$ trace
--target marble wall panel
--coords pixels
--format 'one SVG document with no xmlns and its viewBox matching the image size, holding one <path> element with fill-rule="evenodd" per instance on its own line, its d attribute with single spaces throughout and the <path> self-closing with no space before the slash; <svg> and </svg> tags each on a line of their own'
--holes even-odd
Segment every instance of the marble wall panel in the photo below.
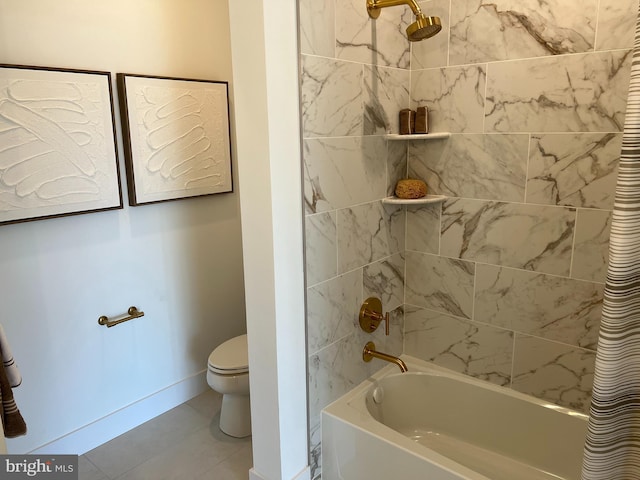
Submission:
<svg viewBox="0 0 640 480">
<path fill-rule="evenodd" d="M 412 206 L 407 209 L 406 249 L 424 253 L 439 254 L 440 223 L 441 209 L 441 204 L 431 204 L 433 205 L 416 206 Z"/>
<path fill-rule="evenodd" d="M 618 166 L 622 143 L 622 134 L 606 133 L 596 133 L 592 134 L 558 134 L 532 135 L 527 180 L 527 202 L 544 204 L 607 209 L 613 209 Z"/>
<path fill-rule="evenodd" d="M 576 2 L 568 2 L 564 0 L 550 0 L 543 2 L 535 0 L 521 0 L 517 2 L 510 0 L 462 0 L 452 2 L 451 21 L 450 64 L 463 64 L 584 52 L 592 51 L 595 41 L 595 31 L 598 0 L 586 0 L 580 2 L 580 8 L 576 8 Z"/>
<path fill-rule="evenodd" d="M 363 130 L 363 96 L 362 89 L 363 69 L 362 65 L 330 59 L 303 55 L 302 59 L 301 98 L 303 133 L 303 137 L 342 136 L 362 135 Z"/>
<path fill-rule="evenodd" d="M 597 31 L 596 46 L 596 50 L 628 49 L 633 47 L 636 20 L 638 15 L 638 0 L 600 0 Z"/>
<path fill-rule="evenodd" d="M 509 386 L 511 379 L 511 371 L 513 344 L 513 332 L 464 320 L 429 310 L 407 307 L 405 322 L 405 353 L 453 370 L 504 386 Z"/>
<path fill-rule="evenodd" d="M 319 480 L 321 476 L 322 450 L 321 452 L 321 422 L 319 418 L 316 423 L 310 425 L 309 436 L 310 462 L 311 480 Z"/>
<path fill-rule="evenodd" d="M 574 278 L 604 283 L 606 280 L 609 256 L 609 243 L 612 215 L 611 211 L 578 209 L 575 241 L 571 275 Z"/>
<path fill-rule="evenodd" d="M 412 305 L 422 307 L 460 317 L 472 318 L 475 265 L 471 262 L 406 251 L 405 303 Z"/>
<path fill-rule="evenodd" d="M 314 0 L 299 0 L 299 19 L 300 49 L 301 53 L 329 57 L 335 57 L 335 1 L 321 2 Z"/>
<path fill-rule="evenodd" d="M 359 269 L 314 286 L 307 290 L 308 352 L 314 353 L 332 343 L 352 333 L 358 325 L 358 313 L 363 300 L 362 293 L 363 271 Z"/>
<path fill-rule="evenodd" d="M 448 199 L 443 204 L 441 227 L 441 255 L 471 260 L 486 263 L 566 276 L 569 274 L 576 213 L 574 209 L 566 208 L 460 199 Z"/>
<path fill-rule="evenodd" d="M 383 198 L 386 194 L 387 185 L 386 178 L 386 145 L 383 137 L 363 137 L 317 138 L 304 140 L 304 185 L 305 205 L 307 213 L 315 213 L 342 208 Z"/>
<path fill-rule="evenodd" d="M 305 217 L 306 279 L 308 287 L 309 286 L 337 276 L 337 245 L 336 212 L 328 212 Z"/>
<path fill-rule="evenodd" d="M 509 385 L 513 368 L 515 389 L 570 407 L 588 408 L 598 301 L 605 275 L 616 156 L 624 118 L 631 47 L 638 0 L 550 0 L 541 5 L 533 0 L 488 2 L 484 0 L 432 0 L 419 2 L 426 15 L 440 15 L 445 28 L 437 36 L 418 43 L 407 43 L 405 28 L 414 19 L 407 7 L 384 8 L 378 21 L 369 20 L 362 0 L 315 2 L 300 0 L 302 109 L 305 158 L 306 239 L 310 353 L 309 364 L 310 435 L 312 478 L 320 478 L 320 409 L 387 364 L 381 361 L 361 362 L 363 343 L 372 339 L 379 350 L 398 356 L 403 350 L 403 331 L 408 335 L 404 352 L 500 385 Z M 446 141 L 419 145 L 411 155 L 411 173 L 408 167 L 408 143 L 381 140 L 382 133 L 397 131 L 398 109 L 428 105 L 431 132 L 449 131 L 455 134 Z M 427 178 L 433 192 L 455 196 L 440 206 L 385 207 L 377 200 L 393 193 L 396 181 L 409 175 Z M 384 336 L 383 326 L 369 335 L 356 326 L 359 303 L 368 295 L 381 295 L 385 309 L 391 309 L 391 336 Z M 526 154 L 531 153 L 527 181 L 523 174 Z M 406 247 L 406 290 L 402 263 Z M 532 137 L 530 152 L 523 146 L 528 135 Z M 504 266 L 475 264 L 470 260 Z"/>
<path fill-rule="evenodd" d="M 442 30 L 433 37 L 417 42 L 411 43 L 411 70 L 417 70 L 438 67 L 448 66 L 449 37 L 449 22 L 450 0 L 433 0 L 418 3 L 425 15 L 430 16 L 437 16 L 441 19 Z"/>
<path fill-rule="evenodd" d="M 604 285 L 513 269 L 479 264 L 476 267 L 476 278 L 474 320 L 515 331 L 595 350 L 597 343 L 602 308 Z"/>
<path fill-rule="evenodd" d="M 328 346 L 309 357 L 309 420 L 311 425 L 319 424 L 321 410 L 329 404 L 356 386 L 369 376 L 368 364 L 362 360 L 362 346 L 356 331 L 350 335 Z"/>
<path fill-rule="evenodd" d="M 387 175 L 388 179 L 387 188 L 387 196 L 391 196 L 394 195 L 396 183 L 401 179 L 407 178 L 407 144 L 403 141 L 387 141 Z"/>
<path fill-rule="evenodd" d="M 454 134 L 449 139 L 438 141 L 417 141 L 409 143 L 409 177 L 424 179 L 432 193 L 458 197 L 521 202 L 524 200 L 529 136 L 521 134 L 494 134 L 490 135 L 476 134 Z"/>
<path fill-rule="evenodd" d="M 590 405 L 594 371 L 595 357 L 595 352 L 581 349 L 533 337 L 516 334 L 512 388 L 523 393 L 587 413 Z"/>
<path fill-rule="evenodd" d="M 364 88 L 365 92 L 364 117 L 364 135 L 379 135 L 387 133 L 399 133 L 399 110 L 409 107 L 409 84 L 410 72 L 406 70 L 382 67 L 364 65 Z"/>
<path fill-rule="evenodd" d="M 630 71 L 631 52 L 627 50 L 615 51 L 496 63 L 490 64 L 488 72 L 485 112 L 485 132 L 620 132 L 623 128 Z"/>
<path fill-rule="evenodd" d="M 337 211 L 338 231 L 338 272 L 343 273 L 363 266 L 400 252 L 404 249 L 405 233 L 405 214 L 402 206 L 384 205 L 380 202 L 373 202 Z"/>
<path fill-rule="evenodd" d="M 386 66 L 408 69 L 410 61 L 410 47 L 405 31 L 408 25 L 414 21 L 411 10 L 407 7 L 399 7 L 391 9 L 383 9 L 378 19 L 374 20 L 369 17 L 366 8 L 366 4 L 360 0 L 343 0 L 336 3 L 336 53 L 338 58 L 366 64 Z"/>
<path fill-rule="evenodd" d="M 404 271 L 405 263 L 403 253 L 399 253 L 380 261 L 371 264 L 364 267 L 363 271 L 364 298 L 372 297 L 376 297 L 381 300 L 384 311 L 388 311 L 393 310 L 403 305 L 404 301 Z"/>
<path fill-rule="evenodd" d="M 473 66 L 418 70 L 412 72 L 411 79 L 411 109 L 421 105 L 429 108 L 429 131 L 434 132 L 481 133 L 483 129 L 483 123 L 486 75 L 486 65 L 473 65 Z"/>
<path fill-rule="evenodd" d="M 389 364 L 375 358 L 369 363 L 364 362 L 362 358 L 362 350 L 367 341 L 374 341 L 377 349 L 389 354 L 399 356 L 403 350 L 404 312 L 401 306 L 390 312 L 390 335 L 386 337 L 383 325 L 371 334 L 363 332 L 359 327 L 352 329 L 352 333 L 329 345 L 309 357 L 309 414 L 310 436 L 310 464 L 312 472 L 312 478 L 316 479 L 320 477 L 322 451 L 320 413 L 323 408 L 359 384 L 380 369 Z M 360 306 L 355 310 L 356 322 Z"/>
</svg>

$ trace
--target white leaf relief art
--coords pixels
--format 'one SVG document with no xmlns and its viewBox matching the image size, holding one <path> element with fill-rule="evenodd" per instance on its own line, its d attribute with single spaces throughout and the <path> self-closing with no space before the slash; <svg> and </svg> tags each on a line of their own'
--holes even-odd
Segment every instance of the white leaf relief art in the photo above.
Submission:
<svg viewBox="0 0 640 480">
<path fill-rule="evenodd" d="M 140 203 L 231 191 L 229 136 L 226 84 L 128 77 L 126 83 L 128 102 L 129 122 L 137 202 Z M 159 85 L 164 81 L 172 85 Z"/>
<path fill-rule="evenodd" d="M 120 197 L 108 82 L 105 75 L 91 75 L 86 80 L 77 77 L 85 74 L 64 72 L 10 69 L 0 71 L 0 223 L 47 216 L 116 207 L 120 204 Z"/>
</svg>

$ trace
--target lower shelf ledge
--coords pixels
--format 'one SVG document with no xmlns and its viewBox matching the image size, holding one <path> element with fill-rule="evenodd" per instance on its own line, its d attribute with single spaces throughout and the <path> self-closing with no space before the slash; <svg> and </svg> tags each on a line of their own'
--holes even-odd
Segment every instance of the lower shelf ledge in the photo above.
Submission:
<svg viewBox="0 0 640 480">
<path fill-rule="evenodd" d="M 414 199 L 403 199 L 393 196 L 382 199 L 382 203 L 386 204 L 405 205 L 415 205 L 432 204 L 441 203 L 448 198 L 443 195 L 428 195 L 422 198 Z"/>
<path fill-rule="evenodd" d="M 450 137 L 450 132 L 435 132 L 437 133 L 419 134 L 386 134 L 385 137 L 387 140 L 398 141 L 427 140 L 431 140 L 446 139 Z"/>
</svg>

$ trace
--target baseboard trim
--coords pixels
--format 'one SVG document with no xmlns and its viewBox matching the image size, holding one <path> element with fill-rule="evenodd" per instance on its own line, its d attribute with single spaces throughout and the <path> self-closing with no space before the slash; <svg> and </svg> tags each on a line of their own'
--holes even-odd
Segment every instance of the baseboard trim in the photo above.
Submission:
<svg viewBox="0 0 640 480">
<path fill-rule="evenodd" d="M 311 471 L 310 466 L 308 466 L 304 469 L 297 475 L 291 480 L 311 480 Z"/>
<path fill-rule="evenodd" d="M 39 447 L 28 453 L 35 454 L 83 454 L 161 414 L 179 405 L 204 392 L 209 388 L 206 381 L 206 369 L 185 379 L 120 409 L 102 418 L 80 428 L 53 441 Z"/>
<path fill-rule="evenodd" d="M 256 472 L 254 468 L 251 468 L 249 471 L 249 480 L 268 480 L 265 478 L 257 472 Z"/>
</svg>

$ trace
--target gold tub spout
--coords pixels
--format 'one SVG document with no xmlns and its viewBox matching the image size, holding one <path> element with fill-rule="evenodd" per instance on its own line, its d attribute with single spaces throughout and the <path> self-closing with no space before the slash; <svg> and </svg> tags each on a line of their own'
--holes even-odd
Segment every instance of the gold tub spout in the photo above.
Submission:
<svg viewBox="0 0 640 480">
<path fill-rule="evenodd" d="M 402 373 L 407 372 L 408 369 L 405 363 L 399 358 L 391 355 L 376 351 L 374 342 L 369 341 L 365 346 L 363 350 L 363 360 L 366 362 L 370 362 L 373 357 L 389 362 L 396 364 L 400 369 Z"/>
</svg>

